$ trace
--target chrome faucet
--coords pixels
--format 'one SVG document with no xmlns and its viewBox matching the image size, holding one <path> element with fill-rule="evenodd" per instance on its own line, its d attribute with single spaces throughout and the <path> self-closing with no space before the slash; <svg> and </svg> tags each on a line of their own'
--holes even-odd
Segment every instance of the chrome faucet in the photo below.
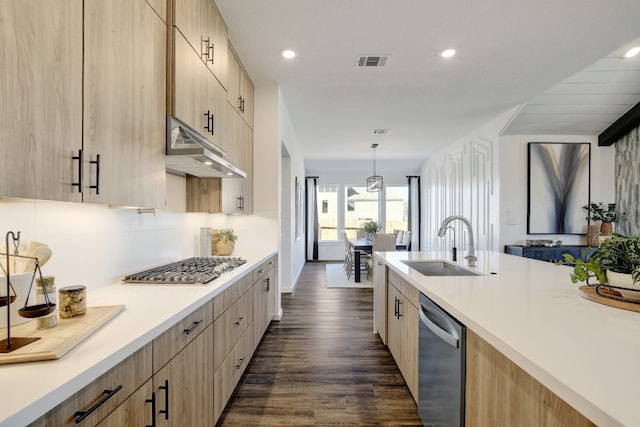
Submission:
<svg viewBox="0 0 640 427">
<path fill-rule="evenodd" d="M 455 216 L 450 216 L 444 219 L 438 231 L 438 237 L 444 237 L 446 232 L 447 227 L 450 222 L 457 219 L 465 223 L 468 229 L 469 235 L 468 255 L 464 257 L 467 261 L 469 267 L 476 267 L 477 258 L 475 255 L 474 240 L 474 236 L 472 227 L 470 221 L 465 217 L 457 215 L 453 215 Z"/>
</svg>

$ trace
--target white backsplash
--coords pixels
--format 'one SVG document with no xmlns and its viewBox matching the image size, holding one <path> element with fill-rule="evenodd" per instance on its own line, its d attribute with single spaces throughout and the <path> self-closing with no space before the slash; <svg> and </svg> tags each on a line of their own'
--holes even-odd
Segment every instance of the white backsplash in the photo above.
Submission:
<svg viewBox="0 0 640 427">
<path fill-rule="evenodd" d="M 273 221 L 255 216 L 232 217 L 220 214 L 199 214 L 159 210 L 155 213 L 140 213 L 135 209 L 121 209 L 92 204 L 24 201 L 0 199 L 0 231 L 2 239 L 0 246 L 4 253 L 4 238 L 7 231 L 21 232 L 21 242 L 26 243 L 33 240 L 47 244 L 52 250 L 52 257 L 43 269 L 43 274 L 56 276 L 56 287 L 83 284 L 90 289 L 118 282 L 126 274 L 164 263 L 199 255 L 199 229 L 204 226 L 214 228 L 233 227 L 239 237 L 234 254 L 241 256 L 243 246 L 247 251 L 252 245 L 265 244 L 276 247 Z"/>
</svg>

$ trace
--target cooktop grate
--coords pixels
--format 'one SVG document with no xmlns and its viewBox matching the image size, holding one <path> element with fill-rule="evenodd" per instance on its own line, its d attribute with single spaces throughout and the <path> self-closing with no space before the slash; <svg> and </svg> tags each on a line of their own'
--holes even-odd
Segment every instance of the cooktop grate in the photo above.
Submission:
<svg viewBox="0 0 640 427">
<path fill-rule="evenodd" d="M 148 284 L 206 284 L 218 278 L 222 274 L 246 263 L 246 260 L 236 257 L 194 257 L 150 269 L 126 276 L 123 281 L 127 283 Z"/>
</svg>

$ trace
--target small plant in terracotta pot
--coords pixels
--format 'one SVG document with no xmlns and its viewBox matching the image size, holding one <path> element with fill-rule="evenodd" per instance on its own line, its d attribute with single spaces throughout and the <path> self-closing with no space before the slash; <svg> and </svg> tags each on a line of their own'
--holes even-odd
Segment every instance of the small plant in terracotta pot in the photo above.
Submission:
<svg viewBox="0 0 640 427">
<path fill-rule="evenodd" d="M 600 233 L 604 236 L 612 236 L 612 223 L 616 223 L 625 219 L 625 214 L 617 210 L 617 206 L 616 203 L 609 203 L 605 206 L 603 202 L 596 203 L 592 202 L 589 204 L 582 207 L 588 211 L 588 214 L 586 220 L 601 221 Z"/>
</svg>

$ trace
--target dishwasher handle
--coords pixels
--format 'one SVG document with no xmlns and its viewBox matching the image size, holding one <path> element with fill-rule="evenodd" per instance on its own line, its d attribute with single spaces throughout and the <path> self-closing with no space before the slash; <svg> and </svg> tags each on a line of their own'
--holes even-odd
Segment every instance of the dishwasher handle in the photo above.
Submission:
<svg viewBox="0 0 640 427">
<path fill-rule="evenodd" d="M 425 305 L 420 304 L 420 310 L 419 315 L 421 320 L 428 329 L 438 337 L 454 348 L 459 348 L 459 338 L 453 335 L 446 331 L 441 328 L 429 318 L 429 315 L 434 315 L 437 317 L 441 317 L 445 322 L 448 320 L 438 313 L 433 312 L 429 312 L 424 306 Z"/>
</svg>

